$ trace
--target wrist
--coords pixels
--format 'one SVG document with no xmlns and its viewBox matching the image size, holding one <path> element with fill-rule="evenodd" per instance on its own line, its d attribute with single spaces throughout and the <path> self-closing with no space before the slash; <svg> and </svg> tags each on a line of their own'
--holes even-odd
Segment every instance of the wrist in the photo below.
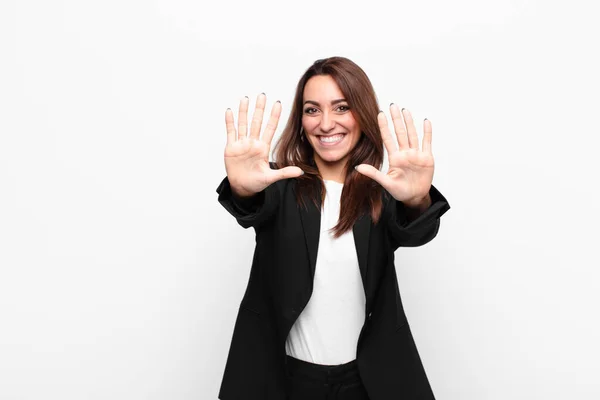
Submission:
<svg viewBox="0 0 600 400">
<path fill-rule="evenodd" d="M 403 201 L 404 205 L 409 208 L 422 211 L 426 210 L 432 203 L 431 197 L 430 196 L 428 192 L 426 195 L 422 197 L 418 197 L 405 201 Z"/>
<path fill-rule="evenodd" d="M 232 188 L 232 193 L 235 198 L 242 200 L 247 200 L 255 196 L 258 193 L 251 193 L 242 191 L 234 190 Z"/>
<path fill-rule="evenodd" d="M 252 197 L 258 193 L 253 193 L 243 189 L 236 183 L 238 182 L 233 182 L 229 180 L 231 191 L 234 197 L 241 199 L 247 199 Z"/>
</svg>

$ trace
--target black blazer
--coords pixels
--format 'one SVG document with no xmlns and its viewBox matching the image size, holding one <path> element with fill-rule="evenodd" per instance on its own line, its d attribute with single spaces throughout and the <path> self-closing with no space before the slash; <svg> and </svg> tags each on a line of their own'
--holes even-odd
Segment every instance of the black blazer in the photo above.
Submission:
<svg viewBox="0 0 600 400">
<path fill-rule="evenodd" d="M 227 176 L 217 188 L 219 202 L 245 228 L 254 227 L 256 234 L 256 245 L 248 285 L 240 305 L 219 394 L 221 400 L 286 400 L 290 389 L 285 387 L 286 356 L 285 343 L 289 331 L 311 297 L 320 232 L 320 210 L 309 201 L 309 210 L 297 206 L 295 193 L 296 179 L 285 179 L 271 185 L 249 202 L 241 202 L 233 197 Z M 450 207 L 444 196 L 433 185 L 430 190 L 432 205 L 414 221 L 407 223 L 403 203 L 395 200 L 387 191 L 383 190 L 383 213 L 379 223 L 374 225 L 369 215 L 364 215 L 354 224 L 353 231 L 360 270 L 366 295 L 366 317 L 357 345 L 357 362 L 361 378 L 371 400 L 430 400 L 434 397 L 407 321 L 402 305 L 394 262 L 394 251 L 399 247 L 413 247 L 423 245 L 436 237 L 440 224 L 440 218 Z"/>
</svg>

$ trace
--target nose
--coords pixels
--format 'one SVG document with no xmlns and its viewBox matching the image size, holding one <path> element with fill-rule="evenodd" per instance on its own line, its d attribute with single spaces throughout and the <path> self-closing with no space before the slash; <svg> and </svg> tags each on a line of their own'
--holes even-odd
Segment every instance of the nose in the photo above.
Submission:
<svg viewBox="0 0 600 400">
<path fill-rule="evenodd" d="M 321 131 L 326 132 L 330 131 L 334 128 L 335 124 L 335 121 L 333 117 L 326 111 L 322 113 L 322 117 L 320 121 L 320 127 Z"/>
</svg>

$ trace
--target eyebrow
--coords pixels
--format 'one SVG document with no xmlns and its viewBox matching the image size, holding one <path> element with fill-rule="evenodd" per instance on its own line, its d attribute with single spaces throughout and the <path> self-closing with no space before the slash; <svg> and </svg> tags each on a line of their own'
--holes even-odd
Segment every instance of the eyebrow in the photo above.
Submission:
<svg viewBox="0 0 600 400">
<path fill-rule="evenodd" d="M 341 99 L 337 99 L 332 101 L 331 104 L 334 105 L 343 102 L 347 102 L 345 98 L 344 100 L 343 98 Z M 308 100 L 303 103 L 305 104 L 309 103 L 317 106 L 321 106 L 320 105 L 318 102 L 310 100 Z"/>
</svg>

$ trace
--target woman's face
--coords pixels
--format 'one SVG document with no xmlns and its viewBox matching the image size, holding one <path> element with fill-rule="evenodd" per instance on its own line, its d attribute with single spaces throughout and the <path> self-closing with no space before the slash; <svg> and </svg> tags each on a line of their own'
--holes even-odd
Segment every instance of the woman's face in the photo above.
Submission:
<svg viewBox="0 0 600 400">
<path fill-rule="evenodd" d="M 359 125 L 349 108 L 348 104 L 334 79 L 328 75 L 318 75 L 310 78 L 306 83 L 303 94 L 303 104 L 302 123 L 306 137 L 314 150 L 314 157 L 318 167 L 336 168 L 344 165 L 349 154 L 359 140 L 361 133 Z"/>
</svg>

